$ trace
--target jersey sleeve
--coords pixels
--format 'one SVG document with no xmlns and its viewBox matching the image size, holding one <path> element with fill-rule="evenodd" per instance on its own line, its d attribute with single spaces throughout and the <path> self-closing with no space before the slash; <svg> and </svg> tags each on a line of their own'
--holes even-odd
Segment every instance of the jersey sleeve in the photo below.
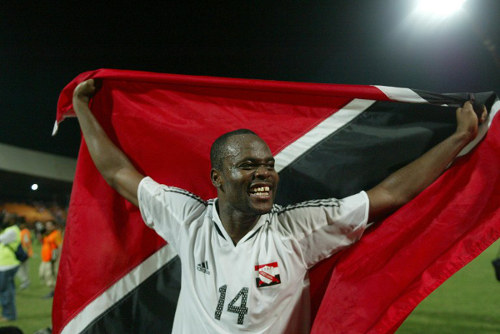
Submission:
<svg viewBox="0 0 500 334">
<path fill-rule="evenodd" d="M 159 184 L 149 177 L 145 177 L 140 183 L 138 189 L 138 199 L 140 211 L 145 224 L 156 231 L 159 235 L 172 245 L 178 250 L 178 243 L 190 221 L 202 214 L 206 206 L 205 202 L 194 194 L 179 188 Z"/>
<path fill-rule="evenodd" d="M 288 234 L 296 240 L 301 249 L 306 268 L 310 268 L 320 261 L 349 246 L 358 240 L 361 236 L 366 228 L 368 220 L 369 200 L 366 192 L 361 192 L 357 194 L 340 200 L 334 198 L 322 200 L 309 201 L 286 207 L 281 210 L 279 219 L 285 234 Z"/>
</svg>

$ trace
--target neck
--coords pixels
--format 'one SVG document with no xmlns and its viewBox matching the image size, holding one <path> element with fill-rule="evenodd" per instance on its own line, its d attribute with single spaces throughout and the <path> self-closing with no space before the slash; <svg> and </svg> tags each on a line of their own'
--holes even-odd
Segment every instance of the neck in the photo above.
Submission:
<svg viewBox="0 0 500 334">
<path fill-rule="evenodd" d="M 226 231 L 235 245 L 254 227 L 261 215 L 254 215 L 256 214 L 249 215 L 235 209 L 226 205 L 220 205 L 220 199 L 217 203 L 217 210 L 221 221 Z"/>
</svg>

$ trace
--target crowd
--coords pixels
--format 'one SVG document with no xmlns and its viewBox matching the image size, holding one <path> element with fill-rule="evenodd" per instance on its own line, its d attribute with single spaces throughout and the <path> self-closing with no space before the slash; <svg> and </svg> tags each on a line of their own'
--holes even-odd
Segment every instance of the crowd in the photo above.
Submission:
<svg viewBox="0 0 500 334">
<path fill-rule="evenodd" d="M 34 255 L 33 242 L 39 242 L 41 246 L 40 256 L 41 260 L 39 268 L 39 279 L 50 289 L 50 293 L 40 298 L 53 298 L 62 243 L 62 231 L 65 212 L 59 211 L 56 219 L 39 222 L 27 221 L 25 217 L 15 213 L 7 211 L 4 207 L 0 212 L 0 303 L 2 309 L 0 319 L 0 323 L 6 323 L 17 319 L 17 313 L 15 299 L 16 291 L 15 276 L 20 280 L 18 288 L 22 290 L 28 288 L 31 282 L 28 270 L 30 259 Z"/>
</svg>

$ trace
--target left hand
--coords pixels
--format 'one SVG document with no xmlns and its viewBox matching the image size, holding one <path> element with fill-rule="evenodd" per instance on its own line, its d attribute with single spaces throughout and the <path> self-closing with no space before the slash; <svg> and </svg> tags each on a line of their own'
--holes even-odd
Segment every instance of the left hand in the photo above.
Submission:
<svg viewBox="0 0 500 334">
<path fill-rule="evenodd" d="M 465 135 L 469 141 L 473 140 L 476 136 L 478 132 L 478 124 L 482 123 L 486 120 L 488 115 L 487 112 L 486 107 L 483 106 L 483 110 L 479 116 L 473 108 L 472 102 L 468 101 L 461 108 L 457 108 L 456 113 L 457 122 L 457 126 L 456 133 Z"/>
<path fill-rule="evenodd" d="M 100 87 L 100 80 L 89 79 L 89 80 L 84 81 L 77 85 L 73 93 L 73 102 L 77 101 L 81 101 L 87 104 L 89 103 L 90 98 L 94 96 L 97 91 Z"/>
</svg>

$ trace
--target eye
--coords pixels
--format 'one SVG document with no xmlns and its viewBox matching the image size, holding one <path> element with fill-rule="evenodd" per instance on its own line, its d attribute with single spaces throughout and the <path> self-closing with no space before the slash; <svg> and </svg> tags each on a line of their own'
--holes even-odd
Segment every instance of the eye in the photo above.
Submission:
<svg viewBox="0 0 500 334">
<path fill-rule="evenodd" d="M 254 164 L 250 162 L 244 162 L 239 165 L 239 168 L 246 169 L 251 169 L 255 167 L 255 164 Z"/>
</svg>

